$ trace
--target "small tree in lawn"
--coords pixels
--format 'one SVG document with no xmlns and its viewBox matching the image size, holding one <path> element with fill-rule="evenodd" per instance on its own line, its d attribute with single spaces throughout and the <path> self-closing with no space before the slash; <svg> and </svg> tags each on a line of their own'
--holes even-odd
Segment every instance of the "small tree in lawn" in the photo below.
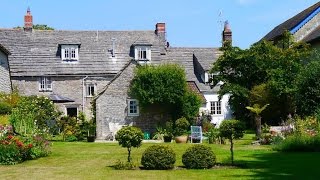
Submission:
<svg viewBox="0 0 320 180">
<path fill-rule="evenodd" d="M 262 107 L 261 108 L 259 104 L 254 104 L 253 107 L 247 106 L 246 108 L 249 110 L 253 113 L 254 113 L 255 117 L 256 133 L 256 138 L 259 139 L 261 138 L 261 115 L 262 111 L 264 111 L 267 107 L 270 104 L 267 104 Z"/>
<path fill-rule="evenodd" d="M 116 139 L 122 147 L 126 147 L 128 151 L 128 162 L 132 161 L 131 160 L 131 147 L 140 147 L 144 136 L 140 128 L 129 126 L 125 126 L 127 127 L 124 127 L 118 131 L 115 137 Z"/>
<path fill-rule="evenodd" d="M 233 149 L 234 141 L 235 139 L 239 139 L 243 137 L 244 133 L 244 127 L 243 123 L 237 120 L 226 120 L 222 122 L 220 126 L 220 133 L 221 137 L 224 137 L 230 140 L 230 146 L 231 156 L 232 166 L 234 163 L 234 154 Z"/>
</svg>

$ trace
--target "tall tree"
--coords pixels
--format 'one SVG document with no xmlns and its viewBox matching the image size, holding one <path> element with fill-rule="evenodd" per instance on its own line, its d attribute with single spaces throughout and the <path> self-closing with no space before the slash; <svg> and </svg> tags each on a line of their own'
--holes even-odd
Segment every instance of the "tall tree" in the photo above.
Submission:
<svg viewBox="0 0 320 180">
<path fill-rule="evenodd" d="M 270 109 L 276 109 L 279 111 L 274 111 L 267 116 L 274 118 L 279 120 L 295 112 L 295 103 L 294 96 L 297 89 L 295 81 L 297 76 L 304 64 L 311 60 L 311 49 L 306 43 L 296 43 L 291 40 L 291 36 L 285 33 L 282 41 L 279 41 L 275 44 L 266 41 L 262 41 L 252 45 L 249 49 L 243 50 L 237 47 L 226 46 L 222 48 L 223 54 L 214 65 L 211 71 L 214 72 L 219 72 L 217 76 L 214 77 L 214 81 L 222 81 L 225 83 L 221 88 L 219 94 L 221 96 L 227 93 L 231 93 L 230 104 L 234 112 L 235 117 L 248 122 L 250 111 L 245 107 L 254 105 L 249 100 L 251 90 L 256 86 L 262 84 L 266 83 L 266 88 L 270 93 Z M 271 111 L 266 111 L 264 114 Z M 262 107 L 264 103 L 259 106 Z"/>
</svg>

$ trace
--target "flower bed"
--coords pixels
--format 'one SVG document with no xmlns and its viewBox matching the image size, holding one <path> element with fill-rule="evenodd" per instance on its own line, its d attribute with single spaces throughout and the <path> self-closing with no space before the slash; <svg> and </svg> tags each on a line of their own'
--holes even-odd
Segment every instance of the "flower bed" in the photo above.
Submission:
<svg viewBox="0 0 320 180">
<path fill-rule="evenodd" d="M 13 135 L 12 128 L 11 126 L 4 126 L 0 125 L 0 164 L 9 165 L 16 164 L 24 161 L 46 156 L 50 153 L 50 143 L 42 136 L 44 135 L 34 135 L 26 137 L 17 136 Z"/>
</svg>

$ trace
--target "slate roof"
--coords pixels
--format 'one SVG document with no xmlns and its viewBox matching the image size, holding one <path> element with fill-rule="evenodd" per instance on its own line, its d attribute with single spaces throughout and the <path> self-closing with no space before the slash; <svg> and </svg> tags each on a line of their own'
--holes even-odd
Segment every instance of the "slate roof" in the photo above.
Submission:
<svg viewBox="0 0 320 180">
<path fill-rule="evenodd" d="M 167 49 L 167 53 L 165 58 L 165 62 L 172 63 L 176 63 L 180 65 L 185 69 L 187 81 L 194 81 L 201 92 L 217 91 L 217 89 L 213 88 L 213 89 L 208 85 L 206 85 L 201 77 L 201 73 L 202 74 L 206 71 L 210 70 L 213 64 L 218 58 L 221 53 L 218 48 L 182 48 L 184 47 L 176 48 L 172 48 L 172 47 Z M 197 65 L 200 65 L 200 68 L 197 68 Z"/>
<path fill-rule="evenodd" d="M 154 61 L 160 60 L 159 58 L 161 49 L 160 40 L 158 36 L 153 31 L 65 31 L 55 30 L 51 31 L 37 30 L 33 30 L 33 32 L 24 32 L 23 30 L 11 29 L 0 29 L 0 43 L 11 52 L 9 59 L 11 70 L 11 76 L 40 76 L 51 75 L 55 76 L 64 75 L 85 75 L 108 74 L 117 74 L 132 58 L 130 51 L 132 44 L 136 43 L 146 42 L 152 44 L 152 56 Z M 62 44 L 80 44 L 79 55 L 79 59 L 77 63 L 66 63 L 61 60 L 59 46 Z M 112 38 L 116 38 L 115 45 L 115 55 L 116 59 L 112 59 L 112 55 L 110 51 L 112 48 Z"/>
<path fill-rule="evenodd" d="M 192 91 L 196 93 L 201 99 L 202 103 L 206 103 L 206 100 L 203 94 L 202 94 L 194 81 L 188 81 L 187 84 L 188 88 Z"/>
<path fill-rule="evenodd" d="M 292 29 L 306 18 L 314 11 L 319 7 L 320 7 L 320 2 L 317 3 L 308 8 L 291 18 L 281 24 L 277 26 L 264 37 L 263 39 L 270 40 L 272 40 L 280 36 L 284 33 L 285 30 L 289 30 L 290 31 Z"/>
<path fill-rule="evenodd" d="M 9 49 L 11 53 L 9 59 L 11 70 L 11 76 L 64 76 L 68 75 L 73 76 L 82 75 L 91 76 L 112 74 L 115 75 L 122 71 L 134 57 L 132 49 L 133 45 L 151 45 L 152 64 L 167 63 L 176 63 L 181 65 L 185 69 L 187 81 L 194 81 L 201 92 L 208 92 L 217 91 L 217 88 L 212 88 L 204 83 L 201 77 L 205 72 L 210 70 L 213 64 L 221 53 L 218 48 L 178 48 L 172 47 L 166 48 L 163 39 L 156 35 L 154 31 L 67 31 L 55 30 L 51 31 L 37 30 L 30 32 L 24 32 L 23 30 L 11 29 L 0 29 L 0 44 Z M 61 60 L 61 45 L 68 45 L 66 44 L 79 45 L 79 58 L 78 62 L 72 63 L 67 63 Z M 112 48 L 113 38 L 115 38 L 115 59 L 112 58 Z"/>
</svg>

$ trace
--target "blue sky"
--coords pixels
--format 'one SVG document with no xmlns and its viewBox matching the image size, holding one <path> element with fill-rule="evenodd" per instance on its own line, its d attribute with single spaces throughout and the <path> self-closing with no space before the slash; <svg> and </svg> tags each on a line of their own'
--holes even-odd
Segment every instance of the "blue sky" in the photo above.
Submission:
<svg viewBox="0 0 320 180">
<path fill-rule="evenodd" d="M 165 22 L 167 27 L 167 38 L 171 46 L 196 47 L 219 47 L 221 43 L 221 25 L 220 21 L 228 20 L 233 32 L 233 39 L 234 45 L 242 48 L 246 48 L 263 37 L 266 33 L 270 31 L 277 25 L 301 11 L 319 1 L 316 0 L 156 0 L 62 0 L 1 0 L 0 23 L 0 28 L 9 28 L 23 25 L 23 17 L 26 12 L 27 7 L 30 6 L 34 20 L 34 24 L 46 24 L 60 30 L 153 30 L 156 22 Z M 222 16 L 218 15 L 222 12 Z"/>
</svg>

